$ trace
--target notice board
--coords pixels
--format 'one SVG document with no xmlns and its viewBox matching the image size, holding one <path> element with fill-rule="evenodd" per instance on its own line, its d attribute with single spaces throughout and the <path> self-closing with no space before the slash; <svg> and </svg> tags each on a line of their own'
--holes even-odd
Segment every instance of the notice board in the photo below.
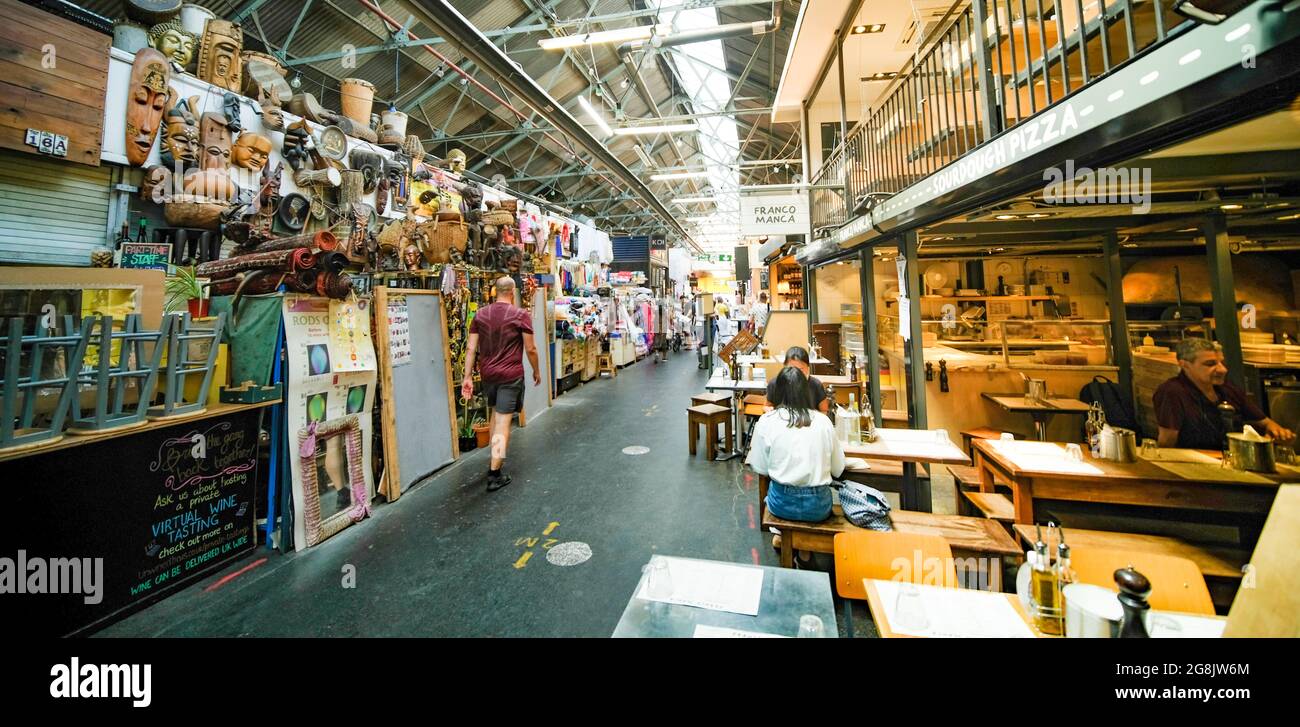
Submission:
<svg viewBox="0 0 1300 727">
<path fill-rule="evenodd" d="M 525 425 L 550 407 L 551 383 L 548 337 L 550 327 L 547 322 L 546 307 L 546 289 L 539 287 L 534 291 L 531 315 L 534 339 L 538 349 L 538 359 L 541 370 L 541 385 L 533 385 L 532 368 L 525 354 L 524 358 L 525 380 L 524 412 L 520 415 L 520 425 Z"/>
<path fill-rule="evenodd" d="M 384 393 L 382 400 L 383 435 L 386 473 L 380 490 L 390 501 L 396 499 L 413 484 L 454 461 L 459 455 L 456 437 L 454 400 L 451 394 L 452 377 L 447 324 L 440 293 L 436 291 L 378 288 L 374 292 L 380 378 Z"/>
<path fill-rule="evenodd" d="M 258 476 L 259 417 L 264 407 L 211 406 L 206 414 L 167 427 L 152 423 L 132 432 L 100 437 L 79 446 L 61 447 L 0 463 L 0 472 L 15 479 L 9 493 L 15 514 L 0 531 L 0 569 L 25 571 L 23 592 L 18 592 L 13 581 L 6 581 L 0 599 L 0 612 L 9 624 L 21 624 L 22 633 L 35 636 L 63 636 L 108 624 L 182 587 L 207 572 L 255 549 L 255 488 Z M 99 603 L 86 603 L 86 590 L 98 582 Z M 59 570 L 61 587 L 55 587 L 55 570 Z"/>
</svg>

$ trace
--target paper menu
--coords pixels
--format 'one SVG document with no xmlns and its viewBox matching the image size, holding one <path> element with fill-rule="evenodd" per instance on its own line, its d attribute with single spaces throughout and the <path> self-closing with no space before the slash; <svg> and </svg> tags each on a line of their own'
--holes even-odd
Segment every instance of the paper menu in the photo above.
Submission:
<svg viewBox="0 0 1300 727">
<path fill-rule="evenodd" d="M 762 568 L 667 557 L 658 557 L 667 564 L 667 583 L 651 583 L 649 578 L 643 578 L 636 598 L 753 616 L 758 614 L 764 574 Z"/>
<path fill-rule="evenodd" d="M 909 584 L 893 581 L 867 580 L 875 586 L 885 613 L 885 620 L 892 632 L 899 635 L 934 638 L 1034 638 L 1034 633 L 1003 594 L 973 590 Z"/>
<path fill-rule="evenodd" d="M 1103 470 L 1085 460 L 1078 462 L 1069 459 L 1065 447 L 1056 443 L 1016 440 L 1012 441 L 994 440 L 987 440 L 987 444 L 1024 471 L 1097 476 L 1105 474 Z"/>
<path fill-rule="evenodd" d="M 717 627 L 700 624 L 695 627 L 693 638 L 791 638 L 786 636 L 756 632 L 732 628 Z"/>
</svg>

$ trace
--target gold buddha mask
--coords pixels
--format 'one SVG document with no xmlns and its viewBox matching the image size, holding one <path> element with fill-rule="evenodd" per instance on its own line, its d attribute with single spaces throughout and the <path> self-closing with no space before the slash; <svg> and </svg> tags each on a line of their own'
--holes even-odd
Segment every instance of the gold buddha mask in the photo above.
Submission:
<svg viewBox="0 0 1300 727">
<path fill-rule="evenodd" d="M 126 155 L 130 164 L 134 166 L 144 166 L 158 132 L 169 95 L 170 70 L 166 56 L 151 48 L 142 48 L 137 54 L 133 64 L 130 78 L 125 131 Z"/>
<path fill-rule="evenodd" d="M 448 154 L 447 163 L 449 171 L 458 174 L 465 172 L 467 159 L 465 152 L 457 148 L 453 148 Z"/>
<path fill-rule="evenodd" d="M 155 25 L 148 31 L 149 44 L 183 69 L 188 67 L 194 57 L 198 44 L 198 38 L 184 29 L 178 20 L 174 19 L 163 23 Z"/>
</svg>

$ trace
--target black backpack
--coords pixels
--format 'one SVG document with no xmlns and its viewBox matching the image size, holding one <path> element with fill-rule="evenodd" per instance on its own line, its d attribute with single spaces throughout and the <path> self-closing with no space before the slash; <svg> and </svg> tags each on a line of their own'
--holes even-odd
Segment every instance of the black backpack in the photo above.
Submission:
<svg viewBox="0 0 1300 727">
<path fill-rule="evenodd" d="M 1136 418 L 1126 396 L 1120 386 L 1106 377 L 1098 375 L 1081 389 L 1079 399 L 1089 405 L 1096 403 L 1100 405 L 1105 414 L 1107 424 L 1113 427 L 1119 427 L 1138 432 L 1138 426 Z"/>
</svg>

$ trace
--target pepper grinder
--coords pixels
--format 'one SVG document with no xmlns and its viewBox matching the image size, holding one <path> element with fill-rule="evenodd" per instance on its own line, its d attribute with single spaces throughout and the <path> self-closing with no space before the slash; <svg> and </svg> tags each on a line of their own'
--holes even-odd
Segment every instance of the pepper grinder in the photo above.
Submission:
<svg viewBox="0 0 1300 727">
<path fill-rule="evenodd" d="M 941 393 L 948 393 L 950 390 L 948 372 L 945 359 L 941 359 L 939 363 L 940 367 L 939 378 Z"/>
<path fill-rule="evenodd" d="M 934 377 L 933 374 L 933 366 L 932 362 L 927 361 L 925 364 L 925 381 L 933 381 Z"/>
<path fill-rule="evenodd" d="M 1123 609 L 1119 630 L 1119 638 L 1149 638 L 1145 623 L 1145 615 L 1150 607 L 1147 600 L 1151 590 L 1150 581 L 1131 567 L 1115 570 L 1114 579 L 1120 591 L 1118 598 Z"/>
</svg>

